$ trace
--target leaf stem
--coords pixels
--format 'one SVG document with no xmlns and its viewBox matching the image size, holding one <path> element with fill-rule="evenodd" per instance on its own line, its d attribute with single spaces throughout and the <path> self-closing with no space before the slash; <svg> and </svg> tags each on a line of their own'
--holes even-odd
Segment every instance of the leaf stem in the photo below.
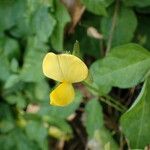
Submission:
<svg viewBox="0 0 150 150">
<path fill-rule="evenodd" d="M 117 18 L 118 14 L 119 6 L 119 0 L 116 0 L 115 8 L 112 20 L 112 26 L 111 26 L 109 35 L 108 40 L 106 51 L 105 55 L 106 54 L 107 55 L 111 48 L 113 36 L 116 25 Z"/>
<path fill-rule="evenodd" d="M 128 110 L 126 108 L 126 107 L 113 98 L 111 96 L 107 95 L 103 96 L 108 99 L 112 102 L 117 105 L 124 111 Z"/>
<path fill-rule="evenodd" d="M 124 111 L 124 110 L 110 101 L 109 101 L 106 99 L 102 97 L 100 97 L 100 99 L 103 103 L 104 102 L 109 105 L 113 107 L 117 110 L 123 113 Z"/>
<path fill-rule="evenodd" d="M 99 90 L 88 83 L 87 82 L 83 82 L 85 86 L 86 86 L 92 90 L 97 93 L 100 99 L 100 100 L 113 107 L 117 110 L 121 112 L 125 112 L 126 110 L 125 106 L 124 106 L 120 103 L 111 97 L 112 96 L 106 95 L 102 96 L 99 94 Z"/>
</svg>

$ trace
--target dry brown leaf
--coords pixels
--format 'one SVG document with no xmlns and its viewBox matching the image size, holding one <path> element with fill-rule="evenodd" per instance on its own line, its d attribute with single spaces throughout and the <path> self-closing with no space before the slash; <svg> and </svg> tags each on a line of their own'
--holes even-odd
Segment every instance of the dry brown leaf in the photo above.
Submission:
<svg viewBox="0 0 150 150">
<path fill-rule="evenodd" d="M 76 26 L 80 20 L 82 16 L 82 14 L 83 14 L 85 10 L 85 6 L 82 5 L 80 1 L 81 0 L 63 0 L 61 1 L 65 4 L 69 11 L 71 15 L 72 21 L 70 25 L 69 32 L 69 33 L 73 33 Z"/>
</svg>

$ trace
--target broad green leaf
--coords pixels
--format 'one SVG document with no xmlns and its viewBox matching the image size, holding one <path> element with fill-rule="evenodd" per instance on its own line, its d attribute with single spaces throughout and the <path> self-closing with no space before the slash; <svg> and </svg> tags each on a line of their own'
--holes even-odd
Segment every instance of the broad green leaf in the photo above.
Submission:
<svg viewBox="0 0 150 150">
<path fill-rule="evenodd" d="M 119 10 L 118 15 L 116 20 L 116 24 L 113 35 L 112 42 L 112 46 L 116 46 L 118 45 L 127 43 L 131 41 L 134 35 L 135 30 L 137 26 L 137 20 L 135 15 L 132 9 L 131 8 L 127 8 L 122 6 Z M 108 37 L 109 39 L 110 30 L 112 26 L 113 11 L 112 6 L 109 11 L 109 13 L 108 17 L 103 17 L 101 21 L 101 30 L 107 43 Z"/>
<path fill-rule="evenodd" d="M 40 100 L 41 101 L 47 101 L 48 98 L 49 100 L 49 95 L 50 89 L 48 84 L 49 83 L 45 81 L 47 80 L 41 80 L 41 81 L 36 83 L 34 90 L 35 90 L 35 95 L 36 99 Z"/>
<path fill-rule="evenodd" d="M 95 135 L 94 134 L 95 131 L 101 129 L 99 128 L 103 128 L 104 123 L 103 118 L 102 109 L 100 105 L 100 104 L 97 99 L 91 99 L 87 104 L 85 109 L 86 121 L 86 128 L 90 139 L 91 138 Z M 99 117 L 96 117 L 97 116 Z"/>
<path fill-rule="evenodd" d="M 115 0 L 93 0 L 95 1 L 91 0 L 82 0 L 83 4 L 85 5 L 88 10 L 97 15 L 105 15 L 106 17 L 107 13 L 106 8 L 107 7 Z"/>
<path fill-rule="evenodd" d="M 12 72 L 14 73 L 18 73 L 19 71 L 19 63 L 17 59 L 15 58 L 14 57 L 11 61 L 10 67 Z"/>
<path fill-rule="evenodd" d="M 38 9 L 39 5 L 39 1 L 31 0 L 29 1 L 25 0 L 24 3 L 24 5 L 25 9 L 24 9 L 22 17 L 21 17 L 16 21 L 16 25 L 10 30 L 12 31 L 10 31 L 13 36 L 16 37 L 22 38 L 23 37 L 25 38 L 32 35 L 33 34 L 31 22 L 32 22 L 32 18 L 35 11 Z"/>
<path fill-rule="evenodd" d="M 4 81 L 7 80 L 10 75 L 11 69 L 10 65 L 10 61 L 14 58 L 18 58 L 19 54 L 19 46 L 16 40 L 15 40 L 11 38 L 5 37 L 7 36 L 4 36 L 0 37 L 0 80 Z"/>
<path fill-rule="evenodd" d="M 25 1 L 19 0 L 13 0 L 9 1 L 7 0 L 3 0 L 5 1 L 0 1 L 0 21 L 1 19 L 0 24 L 0 32 L 5 30 L 8 29 L 9 29 L 15 25 L 18 20 L 22 17 L 25 9 Z"/>
<path fill-rule="evenodd" d="M 27 1 L 24 1 L 24 5 L 23 14 L 19 19 L 18 18 L 15 25 L 10 31 L 13 36 L 18 37 L 23 37 L 25 38 L 32 35 L 36 35 L 41 41 L 46 42 L 47 42 L 49 37 L 52 33 L 54 26 L 56 22 L 55 20 L 49 12 L 48 2 L 49 3 L 51 2 L 33 0 L 29 1 L 25 0 Z"/>
<path fill-rule="evenodd" d="M 17 128 L 10 133 L 11 139 L 12 141 L 13 139 L 13 144 L 14 144 L 12 148 L 9 149 L 24 150 L 34 150 L 32 149 L 36 150 L 40 150 L 40 148 L 37 144 L 30 140 L 29 139 L 27 135 L 23 132 L 24 131 L 19 128 Z M 9 138 L 8 140 L 10 140 Z"/>
<path fill-rule="evenodd" d="M 51 43 L 54 49 L 58 51 L 62 51 L 63 49 L 64 33 L 64 29 L 66 25 L 70 20 L 70 18 L 69 13 L 68 13 L 66 8 L 65 7 L 59 0 L 55 0 L 54 3 L 55 1 L 55 10 L 54 15 L 57 22 L 51 37 Z"/>
<path fill-rule="evenodd" d="M 145 82 L 141 91 L 141 92 L 131 107 L 126 113 L 121 116 L 121 121 L 120 119 L 122 130 L 128 140 L 129 144 L 132 149 L 144 149 L 144 147 L 149 145 L 150 143 L 150 131 L 149 133 L 150 125 L 150 118 L 149 120 L 150 112 L 150 76 Z"/>
<path fill-rule="evenodd" d="M 143 1 L 139 0 L 121 0 L 123 1 L 125 5 L 129 6 L 133 6 L 142 7 L 150 6 L 150 1 L 148 0 L 141 0 Z"/>
<path fill-rule="evenodd" d="M 26 127 L 25 128 L 26 133 L 29 139 L 34 141 L 38 144 L 41 149 L 44 149 L 46 143 L 45 143 L 47 136 L 47 130 L 43 125 L 41 122 L 35 121 L 29 121 Z"/>
<path fill-rule="evenodd" d="M 16 104 L 16 107 L 20 109 L 21 109 L 25 108 L 27 104 L 25 96 L 18 92 L 17 94 L 10 94 L 5 96 L 5 100 L 11 105 Z"/>
<path fill-rule="evenodd" d="M 24 59 L 24 63 L 22 69 L 20 73 L 20 77 L 22 81 L 29 82 L 38 82 L 44 78 L 42 70 L 42 63 L 45 53 L 47 49 L 47 47 L 40 42 L 37 38 L 29 38 L 28 41 L 28 46 L 26 50 L 26 53 Z"/>
<path fill-rule="evenodd" d="M 12 74 L 12 76 L 11 74 L 5 83 L 4 87 L 5 89 L 12 88 L 14 85 L 15 87 L 15 84 L 19 82 L 20 78 L 19 80 L 19 75 L 15 74 Z"/>
<path fill-rule="evenodd" d="M 104 149 L 105 145 L 109 143 L 111 148 L 110 150 L 115 150 L 119 149 L 117 145 L 112 138 L 110 132 L 106 129 L 104 125 L 102 109 L 100 105 L 100 104 L 97 99 L 91 99 L 87 104 L 85 110 L 85 118 L 86 116 L 85 124 L 89 139 L 88 146 L 89 144 L 89 148 L 94 149 Z"/>
<path fill-rule="evenodd" d="M 44 42 L 48 41 L 48 39 L 52 33 L 53 30 L 56 23 L 55 19 L 54 19 L 48 11 L 48 8 L 46 7 L 42 7 L 42 5 L 39 9 L 38 8 L 34 14 L 32 21 L 32 26 L 33 32 L 34 30 L 37 35 L 37 38 Z"/>
<path fill-rule="evenodd" d="M 96 61 L 91 67 L 91 75 L 92 73 L 94 83 L 98 86 L 103 86 L 101 85 L 108 86 L 113 86 L 123 88 L 127 88 L 132 87 L 143 81 L 145 78 L 150 69 L 150 54 L 147 50 L 136 44 L 134 44 L 130 43 L 132 44 L 128 44 L 121 46 L 119 46 L 113 49 L 112 50 L 108 55 L 108 56 L 103 59 L 99 60 Z"/>
<path fill-rule="evenodd" d="M 19 50 L 19 45 L 16 39 L 15 41 L 13 38 L 9 38 L 4 36 L 4 37 L 0 39 L 1 40 L 0 43 L 0 47 L 2 50 L 4 54 L 5 55 L 6 55 L 9 60 L 13 59 L 14 58 L 18 58 L 20 53 Z"/>
<path fill-rule="evenodd" d="M 46 53 L 41 52 L 43 51 L 38 51 L 30 50 L 25 57 L 25 62 L 21 71 L 21 77 L 20 77 L 22 81 L 29 82 L 37 82 L 41 80 L 42 80 L 43 76 L 42 69 L 42 61 L 45 54 Z"/>
</svg>

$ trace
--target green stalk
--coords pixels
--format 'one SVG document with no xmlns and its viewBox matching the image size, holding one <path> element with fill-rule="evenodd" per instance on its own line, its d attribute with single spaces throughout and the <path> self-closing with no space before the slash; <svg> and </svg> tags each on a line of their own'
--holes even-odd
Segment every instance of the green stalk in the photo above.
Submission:
<svg viewBox="0 0 150 150">
<path fill-rule="evenodd" d="M 101 96 L 99 93 L 99 92 L 96 88 L 92 86 L 88 83 L 87 82 L 83 82 L 85 86 L 89 88 L 97 93 L 101 101 L 104 102 L 109 105 L 113 107 L 117 110 L 121 112 L 125 112 L 126 110 L 125 106 L 124 106 L 120 103 L 108 95 Z"/>
</svg>

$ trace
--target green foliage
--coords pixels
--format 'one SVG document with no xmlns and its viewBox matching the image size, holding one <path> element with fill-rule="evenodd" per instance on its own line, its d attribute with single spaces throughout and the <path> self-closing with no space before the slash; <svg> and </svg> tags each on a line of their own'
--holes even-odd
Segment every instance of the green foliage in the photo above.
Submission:
<svg viewBox="0 0 150 150">
<path fill-rule="evenodd" d="M 52 16 L 48 11 L 48 8 L 43 6 L 40 7 L 40 8 L 35 11 L 37 12 L 35 12 L 31 22 L 32 26 L 32 31 L 33 29 L 34 34 L 36 34 L 38 39 L 41 41 L 46 42 L 48 37 L 50 37 L 50 34 L 51 36 L 53 30 L 56 23 L 55 19 Z"/>
<path fill-rule="evenodd" d="M 68 23 L 70 21 L 70 17 L 66 9 L 63 5 L 63 4 L 60 3 L 59 0 L 56 0 L 54 1 L 55 5 L 55 11 L 54 15 L 57 22 L 56 27 L 55 26 L 54 31 L 51 37 L 51 43 L 54 49 L 58 51 L 64 50 L 63 49 L 63 43 L 64 37 L 63 39 L 64 33 L 64 28 L 67 22 Z"/>
<path fill-rule="evenodd" d="M 129 144 L 132 149 L 144 149 L 145 145 L 148 145 L 149 143 L 150 136 L 149 132 L 150 124 L 149 118 L 150 110 L 150 103 L 149 99 L 150 95 L 150 78 L 148 78 L 145 82 L 141 91 L 139 95 L 132 106 L 131 107 L 126 113 L 122 115 L 121 119 L 121 123 L 122 129 L 124 133 L 129 140 Z"/>
<path fill-rule="evenodd" d="M 92 147 L 94 147 L 95 142 L 96 144 L 96 149 L 104 149 L 104 147 L 108 144 L 110 145 L 111 149 L 111 150 L 115 150 L 119 148 L 118 147 L 117 145 L 111 137 L 111 135 L 109 131 L 104 127 L 103 115 L 102 114 L 102 109 L 97 99 L 91 99 L 86 106 L 85 111 L 86 118 L 85 123 L 85 127 L 86 125 L 87 132 L 89 136 L 89 143 L 92 149 Z M 93 141 L 93 145 L 92 143 Z M 100 115 L 97 115 L 98 114 Z"/>
<path fill-rule="evenodd" d="M 103 59 L 99 60 L 96 61 L 91 67 L 91 71 L 93 78 L 95 84 L 100 85 L 105 85 L 114 86 L 122 88 L 125 88 L 132 87 L 143 81 L 145 77 L 149 71 L 150 65 L 150 54 L 148 51 L 136 44 L 126 44 L 128 45 L 119 46 L 112 49 L 108 56 Z M 133 58 L 134 55 L 134 60 Z"/>
<path fill-rule="evenodd" d="M 95 14 L 99 15 L 103 15 L 106 16 L 107 14 L 106 7 L 107 7 L 114 1 L 112 0 L 93 0 L 95 1 L 91 0 L 82 0 L 83 4 L 87 7 L 87 9 Z"/>
<path fill-rule="evenodd" d="M 24 63 L 20 73 L 20 79 L 21 77 L 22 81 L 29 82 L 35 82 L 40 81 L 43 77 L 42 68 L 41 70 L 42 62 L 43 58 L 46 53 L 44 50 L 45 49 L 47 49 L 47 47 L 36 38 L 32 38 L 32 37 L 28 39 L 27 44 L 26 52 L 24 58 Z"/>
<path fill-rule="evenodd" d="M 54 107 L 53 112 L 49 106 L 49 96 L 50 88 L 48 82 L 44 78 L 42 71 L 42 61 L 44 56 L 50 47 L 49 46 L 51 40 L 54 48 L 57 44 L 60 50 L 63 46 L 63 37 L 65 25 L 70 19 L 67 11 L 63 4 L 58 1 L 54 3 L 34 0 L 30 1 L 24 0 L 11 1 L 5 0 L 7 1 L 0 1 L 0 75 L 0 84 L 1 98 L 2 102 L 0 104 L 0 130 L 1 134 L 0 139 L 0 145 L 1 149 L 6 150 L 10 149 L 23 150 L 29 149 L 39 150 L 48 149 L 48 130 L 51 125 L 58 126 L 63 133 L 65 135 L 69 133 L 71 138 L 72 131 L 69 125 L 66 121 L 67 116 L 71 115 L 79 105 L 80 100 L 77 105 L 75 102 L 71 107 L 62 110 L 58 110 Z M 39 114 L 30 114 L 29 104 L 34 108 L 35 103 L 38 109 L 40 108 Z M 45 108 L 46 103 L 46 108 L 49 113 L 41 113 Z M 65 115 L 59 119 L 58 112 Z M 60 15 L 64 15 L 61 18 Z M 79 99 L 81 100 L 81 95 Z M 52 111 L 53 115 L 51 115 Z"/>
<path fill-rule="evenodd" d="M 142 0 L 144 1 L 138 0 L 131 0 L 133 1 L 129 0 L 121 0 L 128 6 L 134 6 L 141 7 L 150 6 L 150 1 L 148 0 Z"/>
<path fill-rule="evenodd" d="M 134 35 L 135 30 L 137 26 L 137 20 L 133 10 L 130 8 L 126 8 L 128 7 L 121 6 L 121 8 L 119 8 L 118 14 L 116 22 L 116 26 L 113 35 L 112 46 L 116 46 L 118 45 L 127 43 L 131 41 Z M 103 17 L 101 23 L 101 30 L 104 35 L 104 38 L 106 39 L 106 43 L 109 37 L 110 32 L 109 28 L 110 29 L 112 25 L 112 21 L 113 15 L 114 7 L 113 7 L 109 9 L 108 14 L 109 12 L 108 17 Z"/>
<path fill-rule="evenodd" d="M 87 139 L 87 143 L 83 141 L 84 147 L 94 149 L 115 150 L 122 149 L 143 149 L 150 144 L 149 140 L 150 136 L 149 132 L 150 126 L 149 116 L 150 112 L 149 100 L 150 94 L 150 41 L 150 21 L 149 17 L 150 11 L 150 1 L 148 0 L 88 0 L 81 0 L 82 7 L 77 3 L 63 4 L 61 0 L 0 0 L 0 149 L 5 150 L 43 150 L 54 149 L 56 143 L 64 143 L 67 148 L 76 145 L 76 141 L 82 141 L 79 137 Z M 42 64 L 43 58 L 48 51 L 64 53 L 67 50 L 82 58 L 89 67 L 89 76 L 84 85 L 79 84 L 75 85 L 75 90 L 76 96 L 74 102 L 68 106 L 64 107 L 57 107 L 49 105 L 49 94 L 54 87 L 54 83 L 50 80 L 45 78 L 42 71 Z M 91 34 L 98 34 L 102 38 L 96 38 L 88 34 L 90 27 L 95 29 Z M 74 32 L 70 34 L 69 29 L 75 24 Z M 85 133 L 80 132 L 80 124 L 85 129 Z M 80 14 L 81 7 L 84 14 Z M 142 89 L 139 87 L 144 83 Z"/>
</svg>

